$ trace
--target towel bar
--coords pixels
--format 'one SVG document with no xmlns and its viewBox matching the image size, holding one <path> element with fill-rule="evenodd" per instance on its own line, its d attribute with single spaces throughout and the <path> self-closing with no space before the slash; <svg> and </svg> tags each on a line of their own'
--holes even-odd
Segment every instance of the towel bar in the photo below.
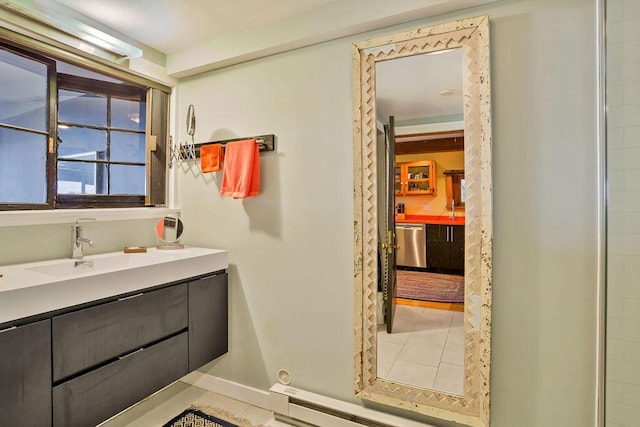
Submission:
<svg viewBox="0 0 640 427">
<path fill-rule="evenodd" d="M 271 151 L 275 151 L 275 134 L 266 134 L 268 135 L 263 135 L 230 139 L 197 143 L 187 146 L 189 147 L 179 144 L 174 145 L 171 137 L 169 142 L 170 146 L 171 157 L 169 161 L 169 167 L 172 167 L 174 163 L 184 160 L 200 159 L 200 148 L 205 145 L 218 144 L 225 145 L 230 142 L 251 139 L 256 139 L 256 142 L 259 146 L 259 152 Z"/>
<path fill-rule="evenodd" d="M 271 134 L 263 135 L 230 139 L 215 141 L 211 141 L 200 143 L 195 143 L 195 158 L 200 158 L 200 147 L 205 146 L 203 145 L 218 144 L 225 145 L 230 142 L 247 140 L 248 139 L 256 139 L 256 141 L 259 146 L 259 152 L 270 151 L 275 151 L 275 135 Z"/>
</svg>

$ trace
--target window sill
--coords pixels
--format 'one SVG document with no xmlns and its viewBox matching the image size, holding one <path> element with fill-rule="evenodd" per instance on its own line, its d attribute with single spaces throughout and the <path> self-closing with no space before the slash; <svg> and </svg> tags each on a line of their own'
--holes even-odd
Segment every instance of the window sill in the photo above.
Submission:
<svg viewBox="0 0 640 427">
<path fill-rule="evenodd" d="M 0 212 L 0 227 L 33 225 L 74 223 L 79 218 L 93 218 L 99 221 L 119 221 L 149 219 L 159 218 L 168 215 L 179 215 L 180 211 L 179 209 L 157 207 L 150 207 L 148 208 L 120 208 L 98 209 L 68 209 L 50 210 L 6 211 Z"/>
</svg>

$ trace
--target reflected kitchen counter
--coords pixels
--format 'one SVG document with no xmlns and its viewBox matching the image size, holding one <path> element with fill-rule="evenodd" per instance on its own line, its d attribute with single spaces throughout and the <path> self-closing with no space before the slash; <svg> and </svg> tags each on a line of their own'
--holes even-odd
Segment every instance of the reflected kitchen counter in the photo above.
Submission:
<svg viewBox="0 0 640 427">
<path fill-rule="evenodd" d="M 450 216 L 421 215 L 405 215 L 405 217 L 401 219 L 396 216 L 395 222 L 398 224 L 407 223 L 430 224 L 453 225 L 465 225 L 465 216 L 457 216 L 452 220 Z"/>
</svg>

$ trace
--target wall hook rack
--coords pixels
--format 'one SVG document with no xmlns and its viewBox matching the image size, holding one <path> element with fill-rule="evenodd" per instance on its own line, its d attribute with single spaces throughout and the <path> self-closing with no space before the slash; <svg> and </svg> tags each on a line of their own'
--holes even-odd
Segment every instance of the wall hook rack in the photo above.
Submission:
<svg viewBox="0 0 640 427">
<path fill-rule="evenodd" d="M 195 158 L 200 158 L 200 148 L 205 145 L 220 144 L 223 146 L 230 142 L 247 140 L 250 139 L 256 139 L 256 142 L 259 146 L 259 152 L 271 151 L 275 151 L 275 134 L 268 134 L 266 135 L 252 136 L 246 137 L 204 142 L 195 144 Z"/>
<path fill-rule="evenodd" d="M 169 150 L 170 156 L 168 164 L 170 168 L 174 165 L 181 161 L 195 159 L 195 148 L 193 142 L 185 141 L 187 142 L 182 142 L 174 143 L 173 137 L 169 137 Z"/>
<path fill-rule="evenodd" d="M 191 160 L 200 158 L 200 150 L 202 146 L 217 144 L 224 146 L 230 142 L 252 139 L 256 139 L 260 152 L 275 151 L 275 134 L 262 135 L 245 137 L 197 143 L 187 146 L 181 143 L 174 143 L 172 138 L 169 139 L 170 150 L 169 168 L 181 161 L 187 160 Z"/>
</svg>

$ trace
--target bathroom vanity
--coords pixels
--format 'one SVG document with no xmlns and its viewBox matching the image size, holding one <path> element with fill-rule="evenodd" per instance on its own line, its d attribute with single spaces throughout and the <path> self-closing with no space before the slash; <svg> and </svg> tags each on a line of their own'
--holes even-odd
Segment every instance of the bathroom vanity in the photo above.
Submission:
<svg viewBox="0 0 640 427">
<path fill-rule="evenodd" d="M 84 258 L 94 264 L 79 271 L 71 259 L 2 267 L 3 276 L 0 281 L 0 378 L 1 425 L 44 426 L 81 426 L 96 425 L 193 370 L 227 352 L 228 334 L 228 284 L 226 251 L 189 247 L 182 251 L 153 251 L 149 254 L 107 254 Z M 11 310 L 6 301 L 23 300 L 20 308 Z M 31 303 L 29 296 L 40 295 Z M 20 317 L 7 318 L 9 312 Z"/>
</svg>

